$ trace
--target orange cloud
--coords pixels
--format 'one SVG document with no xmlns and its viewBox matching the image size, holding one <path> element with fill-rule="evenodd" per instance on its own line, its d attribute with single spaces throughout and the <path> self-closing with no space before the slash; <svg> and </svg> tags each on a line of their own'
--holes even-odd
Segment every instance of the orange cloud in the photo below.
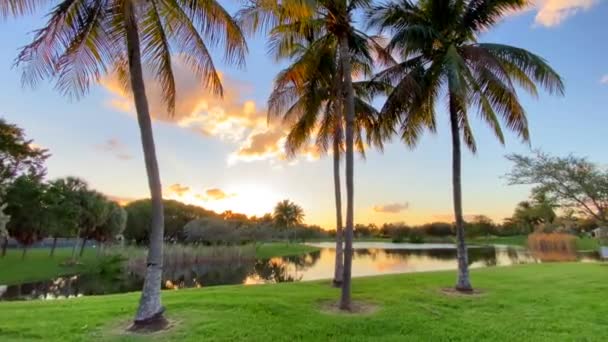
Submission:
<svg viewBox="0 0 608 342">
<path fill-rule="evenodd" d="M 599 0 L 532 0 L 529 7 L 522 12 L 531 11 L 537 12 L 534 20 L 536 25 L 547 27 L 553 27 L 557 26 L 570 17 L 581 11 L 587 11 L 595 5 L 599 3 Z"/>
<path fill-rule="evenodd" d="M 189 192 L 190 191 L 190 187 L 182 185 L 178 183 L 170 185 L 168 189 L 169 193 L 177 196 L 180 197 Z"/>
<path fill-rule="evenodd" d="M 226 193 L 222 190 L 218 188 L 210 188 L 212 189 L 208 189 L 205 191 L 206 199 L 216 200 L 220 200 L 236 196 L 237 195 L 233 193 L 229 194 Z"/>
<path fill-rule="evenodd" d="M 253 100 L 242 99 L 242 94 L 246 94 L 250 90 L 250 86 L 224 76 L 222 78 L 224 89 L 224 94 L 223 98 L 213 95 L 198 82 L 191 71 L 178 58 L 174 58 L 174 76 L 176 80 L 176 105 L 174 115 L 169 115 L 162 100 L 162 88 L 152 77 L 146 76 L 146 91 L 153 120 L 176 124 L 181 127 L 195 131 L 204 136 L 215 137 L 221 140 L 235 145 L 235 151 L 229 155 L 228 160 L 232 164 L 241 161 L 270 160 L 285 160 L 284 141 L 288 130 L 281 124 L 268 124 L 266 111 L 259 108 Z M 102 86 L 111 93 L 112 97 L 109 102 L 110 106 L 123 112 L 134 113 L 134 107 L 131 95 L 124 91 L 116 75 L 111 75 L 101 81 Z M 307 151 L 303 154 L 309 159 L 318 159 L 318 155 Z"/>
<path fill-rule="evenodd" d="M 408 209 L 410 205 L 406 202 L 407 203 L 393 203 L 382 205 L 376 205 L 372 208 L 375 212 L 386 213 L 399 213 Z"/>
</svg>

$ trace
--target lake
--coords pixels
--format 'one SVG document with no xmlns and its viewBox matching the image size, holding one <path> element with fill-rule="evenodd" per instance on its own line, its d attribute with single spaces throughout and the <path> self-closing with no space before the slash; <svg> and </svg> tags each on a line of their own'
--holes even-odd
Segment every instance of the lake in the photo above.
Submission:
<svg viewBox="0 0 608 342">
<path fill-rule="evenodd" d="M 195 264 L 176 264 L 165 267 L 163 279 L 165 289 L 174 289 L 233 284 L 255 284 L 332 279 L 335 260 L 334 243 L 316 243 L 312 245 L 322 248 L 318 251 L 299 256 L 264 259 L 234 259 L 223 261 L 204 262 Z M 366 242 L 354 243 L 353 267 L 352 272 L 353 277 L 400 273 L 420 272 L 456 269 L 456 250 L 452 244 L 421 244 Z M 0 300 L 42 300 L 138 291 L 142 288 L 143 279 L 120 265 L 108 265 L 100 268 L 99 273 L 69 276 L 38 282 L 7 286 L 0 285 Z M 522 248 L 499 246 L 469 247 L 469 262 L 471 268 L 490 267 L 539 262 L 526 250 Z M 586 261 L 595 259 L 594 255 L 583 255 L 580 260 Z"/>
</svg>

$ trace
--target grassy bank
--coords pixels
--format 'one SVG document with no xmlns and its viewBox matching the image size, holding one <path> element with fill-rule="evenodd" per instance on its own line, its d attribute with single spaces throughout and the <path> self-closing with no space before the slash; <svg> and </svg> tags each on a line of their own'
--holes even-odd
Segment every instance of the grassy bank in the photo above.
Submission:
<svg viewBox="0 0 608 342">
<path fill-rule="evenodd" d="M 168 317 L 176 323 L 172 330 L 153 336 L 154 340 L 195 341 L 292 341 L 296 340 L 391 341 L 478 341 L 482 340 L 503 341 L 523 340 L 546 341 L 605 341 L 608 336 L 608 301 L 602 300 L 608 290 L 608 273 L 605 265 L 568 263 L 564 264 L 544 264 L 472 270 L 472 283 L 483 291 L 481 295 L 470 297 L 459 297 L 443 294 L 440 289 L 454 284 L 454 272 L 408 274 L 354 279 L 354 299 L 376 304 L 379 311 L 364 316 L 323 313 L 319 309 L 323 303 L 334 302 L 339 297 L 339 290 L 330 287 L 328 281 L 254 286 L 229 286 L 164 292 Z M 89 340 L 144 341 L 152 338 L 124 334 L 123 328 L 132 317 L 138 298 L 138 293 L 47 302 L 0 302 L 0 340 L 40 339 L 47 341 Z"/>
<path fill-rule="evenodd" d="M 8 249 L 6 257 L 0 259 L 0 285 L 9 285 L 27 282 L 32 282 L 49 279 L 63 275 L 83 273 L 95 268 L 98 264 L 96 254 L 96 250 L 90 248 L 86 249 L 83 257 L 79 259 L 79 265 L 65 266 L 65 261 L 71 258 L 72 248 L 60 248 L 56 249 L 54 258 L 49 257 L 50 250 L 46 248 L 32 249 L 28 251 L 25 259 L 21 259 L 21 250 Z M 256 246 L 256 258 L 265 258 L 298 255 L 318 250 L 318 248 L 299 244 L 273 243 L 266 243 Z"/>
</svg>

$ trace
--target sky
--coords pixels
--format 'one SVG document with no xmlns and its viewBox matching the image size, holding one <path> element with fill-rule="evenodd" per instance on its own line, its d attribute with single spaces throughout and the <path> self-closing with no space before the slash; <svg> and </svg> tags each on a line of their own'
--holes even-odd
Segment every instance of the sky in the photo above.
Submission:
<svg viewBox="0 0 608 342">
<path fill-rule="evenodd" d="M 160 101 L 158 84 L 148 82 L 147 91 L 154 122 L 154 131 L 163 187 L 164 196 L 218 211 L 230 210 L 251 215 L 269 213 L 278 200 L 289 199 L 303 206 L 306 223 L 333 229 L 335 220 L 332 160 L 309 149 L 294 159 L 286 159 L 282 147 L 285 134 L 284 128 L 267 122 L 265 106 L 275 74 L 286 64 L 279 64 L 267 55 L 264 36 L 248 39 L 249 52 L 244 69 L 223 64 L 221 51 L 212 51 L 224 85 L 224 99 L 214 97 L 197 83 L 177 59 L 175 67 L 178 93 L 175 117 L 167 116 Z M 563 76 L 566 86 L 566 96 L 558 97 L 543 93 L 536 99 L 519 93 L 527 113 L 531 132 L 531 145 L 523 144 L 513 135 L 507 135 L 506 146 L 500 145 L 490 130 L 477 120 L 473 124 L 478 146 L 477 155 L 464 151 L 462 178 L 465 216 L 484 214 L 498 221 L 511 215 L 516 204 L 528 197 L 529 187 L 508 185 L 503 177 L 511 166 L 504 156 L 510 153 L 529 153 L 533 148 L 557 155 L 574 154 L 587 157 L 603 166 L 608 164 L 605 136 L 608 125 L 608 0 L 537 0 L 529 10 L 511 14 L 494 29 L 482 35 L 479 40 L 513 45 L 527 49 L 543 57 Z M 149 196 L 138 128 L 130 98 L 123 93 L 112 75 L 105 76 L 84 98 L 77 101 L 64 97 L 49 83 L 41 83 L 34 89 L 22 86 L 19 69 L 12 66 L 19 49 L 30 41 L 33 30 L 43 25 L 45 11 L 28 17 L 0 21 L 0 85 L 0 116 L 22 127 L 36 144 L 50 150 L 52 156 L 47 162 L 49 178 L 76 176 L 83 178 L 93 187 L 114 198 L 128 200 Z M 438 133 L 425 135 L 415 150 L 410 150 L 397 140 L 388 144 L 383 152 L 369 151 L 366 159 L 355 158 L 355 222 L 364 223 L 405 222 L 411 224 L 453 220 L 451 177 L 451 144 L 446 110 L 440 105 Z M 219 0 L 233 14 L 240 5 L 234 1 Z"/>
</svg>

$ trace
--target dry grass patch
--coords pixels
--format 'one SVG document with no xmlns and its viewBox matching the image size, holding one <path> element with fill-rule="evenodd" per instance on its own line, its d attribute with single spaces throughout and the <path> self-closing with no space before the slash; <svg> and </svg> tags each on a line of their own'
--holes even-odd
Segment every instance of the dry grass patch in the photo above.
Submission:
<svg viewBox="0 0 608 342">
<path fill-rule="evenodd" d="M 325 302 L 320 304 L 320 310 L 322 313 L 336 315 L 349 315 L 358 316 L 371 315 L 379 311 L 380 307 L 378 304 L 372 302 L 366 301 L 352 301 L 350 310 L 344 310 L 340 309 L 339 302 L 333 301 Z"/>
</svg>

